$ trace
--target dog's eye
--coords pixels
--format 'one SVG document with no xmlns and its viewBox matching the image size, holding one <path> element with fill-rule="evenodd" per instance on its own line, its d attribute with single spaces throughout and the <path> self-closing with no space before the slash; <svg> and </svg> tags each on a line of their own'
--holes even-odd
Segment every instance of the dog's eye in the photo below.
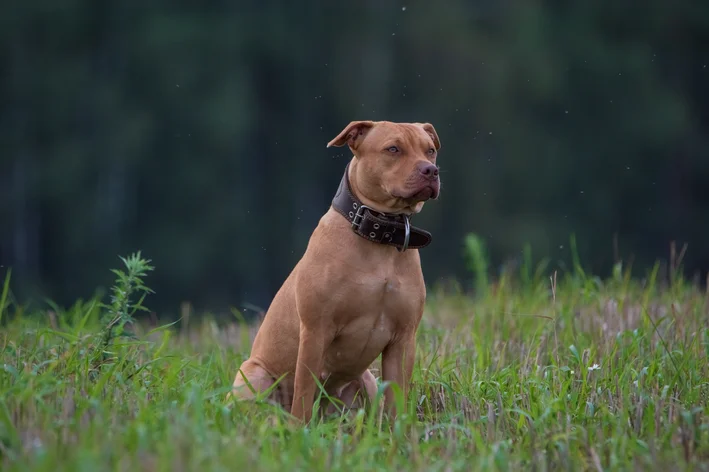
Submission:
<svg viewBox="0 0 709 472">
<path fill-rule="evenodd" d="M 387 148 L 387 151 L 391 153 L 395 153 L 399 152 L 399 148 L 396 146 L 389 146 L 391 147 Z"/>
<path fill-rule="evenodd" d="M 428 155 L 432 155 L 435 154 L 435 149 L 431 148 L 428 151 Z"/>
</svg>

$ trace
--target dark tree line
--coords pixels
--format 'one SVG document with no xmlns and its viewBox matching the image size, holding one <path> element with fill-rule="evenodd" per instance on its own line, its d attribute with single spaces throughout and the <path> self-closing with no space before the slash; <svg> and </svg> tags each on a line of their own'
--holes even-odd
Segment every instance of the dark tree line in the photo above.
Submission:
<svg viewBox="0 0 709 472">
<path fill-rule="evenodd" d="M 472 231 L 484 238 L 496 265 L 517 256 L 526 242 L 538 257 L 569 260 L 569 234 L 576 233 L 582 260 L 594 272 L 607 273 L 616 256 L 632 257 L 639 272 L 667 253 L 670 241 L 689 244 L 684 266 L 691 272 L 709 269 L 709 16 L 709 4 L 703 1 L 593 2 L 515 1 L 377 2 L 253 1 L 231 2 L 98 2 L 86 0 L 7 2 L 0 8 L 0 265 L 13 267 L 16 293 L 23 297 L 44 295 L 64 303 L 109 283 L 118 255 L 139 249 L 158 267 L 150 281 L 158 308 L 173 311 L 183 299 L 214 310 L 246 302 L 265 306 L 304 249 L 311 230 L 328 206 L 349 155 L 324 145 L 352 119 L 428 121 L 435 125 L 443 142 L 440 160 L 443 189 L 440 201 L 429 203 L 415 222 L 434 233 L 434 244 L 421 253 L 429 283 L 446 276 L 467 277 L 462 238 Z"/>
</svg>

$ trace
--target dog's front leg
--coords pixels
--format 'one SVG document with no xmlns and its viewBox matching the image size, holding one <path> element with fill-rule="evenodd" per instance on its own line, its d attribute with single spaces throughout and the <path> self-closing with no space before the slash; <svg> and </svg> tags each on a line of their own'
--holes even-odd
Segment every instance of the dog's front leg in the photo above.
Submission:
<svg viewBox="0 0 709 472">
<path fill-rule="evenodd" d="M 325 348 L 325 334 L 320 330 L 304 327 L 300 333 L 299 346 L 294 383 L 294 395 L 291 410 L 291 414 L 304 423 L 309 422 L 311 418 L 315 394 L 317 387 L 315 378 L 320 376 L 324 360 L 323 359 Z"/>
<path fill-rule="evenodd" d="M 415 331 L 403 334 L 400 338 L 394 340 L 382 353 L 382 377 L 383 381 L 397 384 L 403 393 L 404 402 L 408 399 L 409 384 L 411 380 L 415 358 L 416 341 L 415 340 Z M 394 418 L 397 413 L 395 403 L 393 390 L 388 386 L 385 392 L 385 407 Z"/>
</svg>

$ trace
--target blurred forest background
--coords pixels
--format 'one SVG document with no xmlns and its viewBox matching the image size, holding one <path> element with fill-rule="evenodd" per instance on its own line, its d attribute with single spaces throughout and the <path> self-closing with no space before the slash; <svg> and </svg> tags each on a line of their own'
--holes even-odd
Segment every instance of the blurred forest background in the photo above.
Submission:
<svg viewBox="0 0 709 472">
<path fill-rule="evenodd" d="M 156 292 L 147 306 L 174 313 L 185 299 L 201 309 L 219 310 L 251 303 L 264 309 L 305 248 L 310 233 L 328 206 L 350 155 L 348 150 L 324 147 L 350 120 L 431 121 L 444 144 L 439 157 L 443 188 L 440 200 L 428 204 L 412 222 L 434 233 L 434 243 L 421 253 L 428 284 L 451 276 L 465 282 L 471 277 L 463 253 L 464 236 L 474 232 L 486 241 L 494 271 L 530 244 L 535 258 L 548 257 L 555 263 L 570 260 L 569 237 L 575 233 L 583 266 L 600 275 L 608 275 L 616 258 L 631 259 L 639 275 L 669 253 L 670 241 L 688 245 L 684 269 L 705 278 L 709 261 L 709 3 L 705 0 L 631 2 L 602 0 L 590 2 L 445 0 L 335 2 L 317 1 L 152 1 L 38 0 L 3 2 L 0 13 L 0 266 L 12 267 L 14 294 L 25 299 L 47 297 L 64 304 L 110 284 L 120 256 L 139 249 L 158 267 L 147 282 Z"/>
</svg>

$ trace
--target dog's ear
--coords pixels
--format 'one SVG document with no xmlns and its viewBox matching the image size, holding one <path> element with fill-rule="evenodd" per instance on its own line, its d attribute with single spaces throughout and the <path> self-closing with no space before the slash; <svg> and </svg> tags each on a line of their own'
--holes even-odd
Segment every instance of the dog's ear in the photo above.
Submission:
<svg viewBox="0 0 709 472">
<path fill-rule="evenodd" d="M 436 150 L 439 150 L 441 147 L 440 139 L 435 129 L 432 124 L 428 123 L 417 123 L 417 125 L 421 126 L 431 138 L 433 140 Z"/>
<path fill-rule="evenodd" d="M 348 144 L 351 149 L 356 149 L 365 135 L 374 125 L 374 121 L 352 121 L 349 125 L 342 130 L 335 138 L 328 143 L 326 147 L 336 146 L 340 147 Z"/>
</svg>

